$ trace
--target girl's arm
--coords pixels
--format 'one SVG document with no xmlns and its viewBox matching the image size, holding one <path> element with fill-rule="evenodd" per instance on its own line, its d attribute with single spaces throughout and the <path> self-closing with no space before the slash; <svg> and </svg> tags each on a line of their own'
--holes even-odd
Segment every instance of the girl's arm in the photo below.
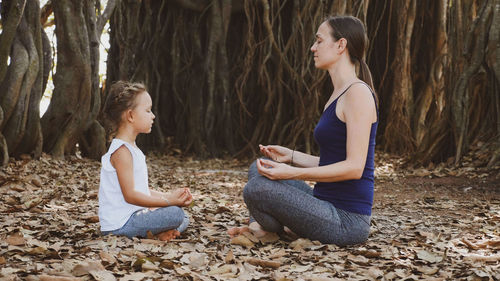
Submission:
<svg viewBox="0 0 500 281">
<path fill-rule="evenodd" d="M 368 150 L 371 127 L 376 117 L 375 104 L 371 93 L 366 86 L 361 85 L 356 87 L 354 85 L 349 91 L 349 93 L 343 96 L 343 115 L 347 129 L 346 154 L 346 160 L 325 166 L 304 168 L 292 167 L 288 165 L 267 160 L 261 159 L 257 162 L 257 168 L 261 174 L 273 180 L 280 179 L 293 179 L 308 180 L 320 182 L 332 182 L 349 180 L 361 178 L 366 162 Z"/>
<path fill-rule="evenodd" d="M 164 194 L 164 196 L 159 196 L 149 195 L 139 192 L 134 189 L 133 164 L 133 159 L 130 151 L 124 146 L 120 146 L 112 155 L 110 160 L 117 173 L 118 179 L 125 201 L 130 204 L 145 207 L 155 207 L 178 206 L 183 206 L 188 201 L 190 194 L 189 192 L 177 192 L 177 190 L 169 194 Z"/>
<path fill-rule="evenodd" d="M 174 190 L 169 193 L 162 192 L 154 190 L 150 190 L 151 195 L 155 197 L 164 198 L 162 199 L 168 198 L 166 199 L 170 201 L 172 199 L 167 199 L 169 198 L 177 196 L 181 196 L 185 193 L 189 194 L 184 198 L 186 198 L 183 204 L 177 206 L 188 206 L 193 201 L 193 197 L 189 189 L 190 188 L 179 188 Z"/>
</svg>

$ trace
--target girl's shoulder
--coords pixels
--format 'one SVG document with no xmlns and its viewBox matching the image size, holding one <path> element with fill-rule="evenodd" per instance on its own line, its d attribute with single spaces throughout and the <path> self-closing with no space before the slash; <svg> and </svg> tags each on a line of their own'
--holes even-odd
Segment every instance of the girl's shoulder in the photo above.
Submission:
<svg viewBox="0 0 500 281">
<path fill-rule="evenodd" d="M 140 149 L 133 144 L 132 144 L 121 139 L 115 138 L 114 138 L 111 143 L 107 153 L 112 154 L 118 149 L 123 146 L 124 146 L 133 154 L 137 152 L 142 152 Z"/>
</svg>

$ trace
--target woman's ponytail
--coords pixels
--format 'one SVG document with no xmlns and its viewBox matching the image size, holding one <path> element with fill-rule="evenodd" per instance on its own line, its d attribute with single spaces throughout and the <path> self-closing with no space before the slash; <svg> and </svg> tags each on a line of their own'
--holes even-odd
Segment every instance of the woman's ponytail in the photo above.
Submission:
<svg viewBox="0 0 500 281">
<path fill-rule="evenodd" d="M 373 81 L 371 73 L 368 66 L 363 58 L 360 60 L 359 61 L 359 78 L 363 81 L 368 85 L 369 85 L 371 89 L 374 94 L 377 103 L 378 105 L 378 98 L 376 93 L 375 93 Z"/>
</svg>

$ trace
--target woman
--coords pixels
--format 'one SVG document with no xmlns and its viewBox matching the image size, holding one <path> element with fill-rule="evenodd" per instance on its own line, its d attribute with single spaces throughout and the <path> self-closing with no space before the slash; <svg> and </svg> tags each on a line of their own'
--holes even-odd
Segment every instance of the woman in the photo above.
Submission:
<svg viewBox="0 0 500 281">
<path fill-rule="evenodd" d="M 334 90 L 325 106 L 321 117 L 314 131 L 314 137 L 320 148 L 320 157 L 314 156 L 276 145 L 260 146 L 261 153 L 269 159 L 259 159 L 251 165 L 249 172 L 249 180 L 244 189 L 243 195 L 251 216 L 249 227 L 229 229 L 228 233 L 233 236 L 250 229 L 256 236 L 262 236 L 269 232 L 283 233 L 288 230 L 302 237 L 342 246 L 365 242 L 369 234 L 371 210 L 373 201 L 374 181 L 374 156 L 375 138 L 378 121 L 378 111 L 370 72 L 363 58 L 367 44 L 365 28 L 360 20 L 351 16 L 329 17 L 318 29 L 315 41 L 311 48 L 314 57 L 315 67 L 329 71 Z M 313 190 L 303 180 L 317 181 Z M 360 77 L 356 73 L 356 65 L 359 65 Z"/>
</svg>

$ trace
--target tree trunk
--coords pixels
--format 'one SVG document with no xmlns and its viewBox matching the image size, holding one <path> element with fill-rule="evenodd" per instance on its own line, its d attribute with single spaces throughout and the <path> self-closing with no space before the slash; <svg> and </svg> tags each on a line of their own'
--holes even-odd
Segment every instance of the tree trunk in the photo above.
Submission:
<svg viewBox="0 0 500 281">
<path fill-rule="evenodd" d="M 78 142 L 83 155 L 98 160 L 105 152 L 105 135 L 102 126 L 96 121 L 101 105 L 101 95 L 99 87 L 99 40 L 104 24 L 109 17 L 117 1 L 108 1 L 108 6 L 101 17 L 96 16 L 96 7 L 100 1 L 92 0 L 79 1 L 75 0 L 54 0 L 52 4 L 56 23 L 57 51 L 57 65 L 54 80 L 54 90 L 50 105 L 42 120 L 44 136 L 44 150 L 56 157 L 62 157 L 66 154 L 74 152 Z"/>
<path fill-rule="evenodd" d="M 490 15 L 493 11 L 494 0 L 485 1 L 478 18 L 473 23 L 466 39 L 466 44 L 464 52 L 466 59 L 465 68 L 459 77 L 451 96 L 452 107 L 451 107 L 453 126 L 453 133 L 456 144 L 455 164 L 458 165 L 462 157 L 467 150 L 469 143 L 470 107 L 471 99 L 469 91 L 470 87 L 469 83 L 473 77 L 478 71 L 484 61 L 489 27 L 488 23 Z"/>
<path fill-rule="evenodd" d="M 420 81 L 418 77 L 413 81 L 417 85 L 421 85 L 421 90 L 416 97 L 416 102 L 415 113 L 413 117 L 414 136 L 416 144 L 417 150 L 413 158 L 416 162 L 425 165 L 432 161 L 438 162 L 443 160 L 443 152 L 450 150 L 449 142 L 450 132 L 445 109 L 446 105 L 446 96 L 447 92 L 445 84 L 445 70 L 449 68 L 448 43 L 446 28 L 448 9 L 447 10 L 448 0 L 432 1 L 429 8 L 435 12 L 431 14 L 428 13 L 428 9 L 421 9 L 422 17 L 422 21 L 425 22 L 435 19 L 435 29 L 431 34 L 427 28 L 419 29 L 416 41 L 423 42 L 420 46 L 432 46 L 432 51 L 428 53 L 428 60 L 421 58 L 417 61 L 417 65 L 420 61 L 422 66 L 418 69 L 426 75 Z"/>
<path fill-rule="evenodd" d="M 493 167 L 500 159 L 500 89 L 500 0 L 495 0 L 493 6 L 493 17 L 491 21 L 487 54 L 486 53 L 487 60 L 487 64 L 489 68 L 493 70 L 494 75 L 491 75 L 492 79 L 494 79 L 493 88 L 493 93 L 497 93 L 493 98 L 493 110 L 496 111 L 496 124 L 497 128 L 496 143 L 496 149 L 490 159 L 488 163 L 488 167 Z"/>
<path fill-rule="evenodd" d="M 54 90 L 50 104 L 42 119 L 44 138 L 44 150 L 56 157 L 62 158 L 66 154 L 74 152 L 76 144 L 86 128 L 91 109 L 92 74 L 90 44 L 86 16 L 92 12 L 87 10 L 89 1 L 67 0 L 54 0 L 53 6 L 56 25 L 57 49 L 57 61 L 56 72 L 54 76 Z"/>
<path fill-rule="evenodd" d="M 6 152 L 14 156 L 18 156 L 23 153 L 30 154 L 35 157 L 39 157 L 41 153 L 42 139 L 39 112 L 39 107 L 43 86 L 43 60 L 42 29 L 40 23 L 40 9 L 38 1 L 28 1 L 22 11 L 22 3 L 13 1 L 9 3 L 17 6 L 10 7 L 6 22 L 6 31 L 2 34 L 1 51 L 10 50 L 10 58 L 11 62 L 5 70 L 5 75 L 0 83 L 2 91 L 0 98 L 0 106 L 3 112 L 3 119 L 0 125 L 0 130 L 3 136 L 0 136 L 0 145 L 2 149 L 2 163 L 5 164 L 7 159 Z M 16 28 L 15 36 L 10 41 L 13 24 L 9 17 L 17 18 L 19 11 L 22 16 Z M 4 58 L 6 54 L 2 53 L 0 57 Z"/>
<path fill-rule="evenodd" d="M 410 49 L 416 11 L 416 0 L 410 0 L 406 1 L 396 1 L 395 17 L 396 21 L 394 23 L 397 36 L 396 38 L 394 55 L 395 59 L 391 67 L 394 74 L 392 92 L 389 108 L 388 117 L 392 119 L 387 125 L 384 132 L 384 137 L 385 141 L 384 148 L 387 151 L 401 153 L 412 153 L 414 149 L 414 141 L 412 136 L 411 123 L 410 119 L 413 111 L 413 98 L 411 74 L 411 62 Z"/>
</svg>

